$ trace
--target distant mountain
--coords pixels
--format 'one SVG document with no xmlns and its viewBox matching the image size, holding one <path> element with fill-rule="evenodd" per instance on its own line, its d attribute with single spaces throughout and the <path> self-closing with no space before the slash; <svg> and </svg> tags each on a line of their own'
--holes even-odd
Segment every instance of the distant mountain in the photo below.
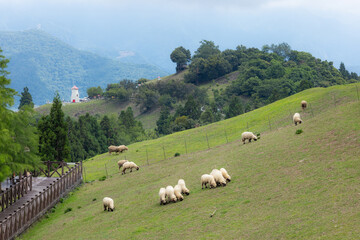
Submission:
<svg viewBox="0 0 360 240">
<path fill-rule="evenodd" d="M 26 85 L 33 97 L 35 104 L 40 105 L 52 100 L 56 91 L 58 91 L 63 99 L 70 100 L 71 88 L 74 84 L 79 87 L 80 97 L 86 96 L 87 87 L 100 86 L 104 88 L 109 83 L 113 83 L 122 79 L 127 79 L 136 80 L 142 77 L 152 79 L 158 76 L 164 76 L 169 74 L 156 66 L 148 64 L 135 64 L 100 56 L 96 54 L 85 51 L 78 50 L 43 31 L 37 30 L 28 30 L 17 32 L 0 32 L 0 47 L 3 51 L 3 55 L 11 60 L 7 70 L 11 73 L 9 77 L 12 81 L 10 86 L 20 93 Z"/>
</svg>

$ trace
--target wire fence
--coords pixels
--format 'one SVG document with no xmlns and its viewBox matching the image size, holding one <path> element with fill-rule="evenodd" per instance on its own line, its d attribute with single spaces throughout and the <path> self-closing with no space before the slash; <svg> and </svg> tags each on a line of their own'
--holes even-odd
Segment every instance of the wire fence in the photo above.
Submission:
<svg viewBox="0 0 360 240">
<path fill-rule="evenodd" d="M 261 114 L 257 115 L 256 111 L 249 117 L 244 116 L 242 120 L 234 119 L 234 118 L 226 120 L 228 122 L 219 122 L 189 131 L 174 133 L 171 137 L 165 138 L 161 138 L 149 141 L 132 144 L 129 151 L 118 155 L 109 155 L 103 166 L 93 164 L 89 164 L 84 170 L 85 181 L 96 180 L 105 176 L 106 178 L 120 172 L 117 166 L 117 161 L 124 159 L 134 162 L 142 167 L 163 161 L 168 159 L 175 158 L 175 155 L 185 155 L 200 151 L 205 151 L 211 148 L 241 140 L 241 133 L 245 131 L 249 131 L 263 135 L 267 133 L 293 124 L 293 115 L 297 112 L 301 113 L 301 118 L 304 122 L 332 108 L 336 109 L 339 105 L 360 100 L 358 83 L 351 91 L 340 91 L 338 90 L 330 91 L 319 99 L 313 102 L 309 98 L 306 110 L 302 110 L 300 102 L 298 100 L 281 105 L 281 109 L 273 110 L 269 107 L 266 111 L 262 110 Z"/>
</svg>

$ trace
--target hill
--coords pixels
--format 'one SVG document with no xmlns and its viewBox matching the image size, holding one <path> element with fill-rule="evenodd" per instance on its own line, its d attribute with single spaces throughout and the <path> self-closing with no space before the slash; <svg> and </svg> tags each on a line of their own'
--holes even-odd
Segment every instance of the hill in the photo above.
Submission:
<svg viewBox="0 0 360 240">
<path fill-rule="evenodd" d="M 85 163 L 86 180 L 97 179 L 105 174 L 105 163 L 110 177 L 106 180 L 87 183 L 56 207 L 54 211 L 24 234 L 20 239 L 43 239 L 47 238 L 70 239 L 176 239 L 180 238 L 203 239 L 287 239 L 291 238 L 302 239 L 355 239 L 360 233 L 358 185 L 359 174 L 360 136 L 360 107 L 357 90 L 360 84 L 309 89 L 250 112 L 224 121 L 166 136 L 162 138 L 130 145 L 127 153 L 121 156 L 100 155 Z M 191 193 L 184 201 L 164 206 L 159 206 L 158 195 L 159 188 L 168 185 L 174 185 L 179 178 L 184 178 Z M 202 190 L 200 186 L 200 176 L 214 168 L 227 168 L 233 180 L 227 186 L 209 190 Z M 116 164 L 117 159 L 126 157 L 141 165 L 140 170 L 126 175 L 119 174 Z M 301 110 L 298 103 L 304 98 L 311 104 L 302 115 L 304 123 L 296 127 L 291 123 L 291 114 Z M 247 128 L 252 131 L 262 133 L 259 141 L 243 145 L 239 140 L 241 132 Z M 115 201 L 115 211 L 110 213 L 103 211 L 101 201 L 104 196 L 111 196 Z M 181 152 L 181 157 L 172 158 L 175 152 Z M 302 129 L 303 133 L 299 135 L 295 134 L 296 129 Z M 216 210 L 214 218 L 208 217 Z M 72 211 L 64 213 L 70 207 Z M 146 165 L 148 157 L 150 165 Z M 209 149 L 206 138 L 209 140 Z"/>
<path fill-rule="evenodd" d="M 38 105 L 51 101 L 57 90 L 65 100 L 70 99 L 71 88 L 75 83 L 80 89 L 80 97 L 87 96 L 86 89 L 90 87 L 97 86 L 106 87 L 107 83 L 112 83 L 124 79 L 136 80 L 143 77 L 150 78 L 167 75 L 168 74 L 156 66 L 145 64 L 141 64 L 125 63 L 84 51 L 78 50 L 43 31 L 37 30 L 29 30 L 18 32 L 0 32 L 0 48 L 4 51 L 3 54 L 10 59 L 8 70 L 11 74 L 9 76 L 12 80 L 11 87 L 20 93 L 26 85 L 33 97 L 34 103 Z"/>
</svg>

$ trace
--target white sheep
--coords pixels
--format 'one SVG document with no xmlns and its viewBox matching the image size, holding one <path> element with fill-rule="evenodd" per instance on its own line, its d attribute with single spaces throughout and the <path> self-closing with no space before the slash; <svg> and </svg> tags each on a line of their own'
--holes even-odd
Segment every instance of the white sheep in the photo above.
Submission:
<svg viewBox="0 0 360 240">
<path fill-rule="evenodd" d="M 257 136 L 255 135 L 251 132 L 243 132 L 242 135 L 242 141 L 245 145 L 245 142 L 247 139 L 250 144 L 251 140 L 257 141 Z"/>
<path fill-rule="evenodd" d="M 293 122 L 295 123 L 295 127 L 298 123 L 301 124 L 302 123 L 302 119 L 300 118 L 300 114 L 299 113 L 295 113 L 293 117 Z"/>
<path fill-rule="evenodd" d="M 166 189 L 164 188 L 160 188 L 159 194 L 160 200 L 160 205 L 165 205 L 166 203 Z"/>
<path fill-rule="evenodd" d="M 213 176 L 208 174 L 204 174 L 201 176 L 201 180 L 202 190 L 203 188 L 204 184 L 206 189 L 207 187 L 207 183 L 209 186 L 209 188 L 216 188 L 217 185 Z"/>
<path fill-rule="evenodd" d="M 166 190 L 165 193 L 166 193 L 167 201 L 168 202 L 173 201 L 171 202 L 176 202 L 177 200 L 177 199 L 174 192 L 174 188 L 171 186 L 167 186 L 165 190 Z"/>
<path fill-rule="evenodd" d="M 210 174 L 211 175 L 214 177 L 215 181 L 219 187 L 221 184 L 222 186 L 226 186 L 226 181 L 221 172 L 222 171 L 220 171 L 217 169 L 213 169 Z"/>
<path fill-rule="evenodd" d="M 120 145 L 119 147 L 118 145 L 118 151 L 121 153 L 125 151 L 125 150 L 129 150 L 127 149 L 129 148 L 124 145 Z"/>
<path fill-rule="evenodd" d="M 113 199 L 109 198 L 110 197 L 105 197 L 103 200 L 104 211 L 108 210 L 109 211 L 113 211 L 114 209 L 114 203 Z"/>
<path fill-rule="evenodd" d="M 307 102 L 304 100 L 301 101 L 301 106 L 303 110 L 305 110 L 307 106 Z"/>
<path fill-rule="evenodd" d="M 230 182 L 231 181 L 231 177 L 230 176 L 226 170 L 225 168 L 221 168 L 220 171 L 221 172 L 223 177 L 228 181 Z"/>
<path fill-rule="evenodd" d="M 181 201 L 184 199 L 183 195 L 181 194 L 182 190 L 182 187 L 180 185 L 176 185 L 174 188 L 174 193 L 177 199 Z"/>
<path fill-rule="evenodd" d="M 182 186 L 181 187 L 181 193 L 188 195 L 190 194 L 189 191 L 190 190 L 186 187 L 185 182 L 183 179 L 179 179 L 178 181 L 178 185 Z"/>
<path fill-rule="evenodd" d="M 127 160 L 119 160 L 117 164 L 118 164 L 119 168 L 119 171 L 120 169 L 126 161 L 127 162 L 129 161 Z"/>
<path fill-rule="evenodd" d="M 125 162 L 123 165 L 122 175 L 123 174 L 125 174 L 126 169 L 130 169 L 130 172 L 132 172 L 132 169 L 135 168 L 137 170 L 139 170 L 139 167 L 133 162 Z"/>
</svg>

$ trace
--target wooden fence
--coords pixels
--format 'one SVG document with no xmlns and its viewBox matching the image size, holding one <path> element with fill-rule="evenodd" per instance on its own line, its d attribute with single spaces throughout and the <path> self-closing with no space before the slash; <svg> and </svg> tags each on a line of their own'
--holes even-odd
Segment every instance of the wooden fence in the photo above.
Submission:
<svg viewBox="0 0 360 240">
<path fill-rule="evenodd" d="M 82 162 L 75 164 L 73 168 L 72 168 L 59 178 L 55 180 L 48 186 L 25 203 L 1 222 L 0 223 L 0 240 L 13 239 L 25 230 L 51 208 L 65 195 L 69 192 L 76 186 L 81 183 L 82 179 Z"/>
<path fill-rule="evenodd" d="M 0 194 L 0 203 L 1 211 L 4 211 L 4 209 L 15 203 L 17 200 L 24 196 L 27 192 L 32 190 L 32 177 L 31 175 L 27 177 L 23 177 L 14 184 L 9 188 L 7 188 L 2 192 Z"/>
</svg>

